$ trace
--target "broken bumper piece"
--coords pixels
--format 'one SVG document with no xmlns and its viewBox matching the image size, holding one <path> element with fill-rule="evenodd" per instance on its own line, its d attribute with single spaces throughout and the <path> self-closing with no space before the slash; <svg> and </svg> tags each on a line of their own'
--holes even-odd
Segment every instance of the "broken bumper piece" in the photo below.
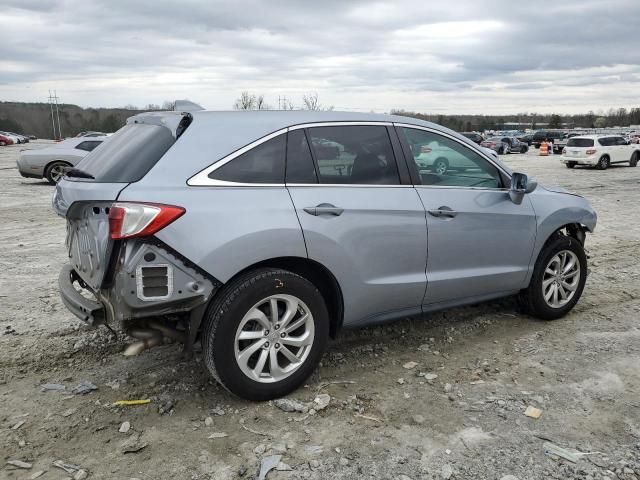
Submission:
<svg viewBox="0 0 640 480">
<path fill-rule="evenodd" d="M 73 286 L 73 283 L 79 279 L 76 273 L 70 265 L 65 265 L 61 270 L 58 281 L 61 298 L 68 310 L 81 320 L 91 326 L 96 326 L 105 323 L 105 311 L 102 305 L 98 302 L 85 297 Z"/>
</svg>

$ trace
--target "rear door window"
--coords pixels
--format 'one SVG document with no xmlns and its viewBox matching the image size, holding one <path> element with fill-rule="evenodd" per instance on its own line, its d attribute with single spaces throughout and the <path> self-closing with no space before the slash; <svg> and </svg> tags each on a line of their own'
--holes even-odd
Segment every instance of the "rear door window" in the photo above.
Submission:
<svg viewBox="0 0 640 480">
<path fill-rule="evenodd" d="M 614 139 L 611 137 L 603 137 L 605 138 L 600 138 L 598 141 L 601 146 L 612 146 L 616 143 L 614 143 Z"/>
<path fill-rule="evenodd" d="M 85 141 L 80 143 L 74 148 L 90 152 L 103 142 L 100 141 Z"/>
<path fill-rule="evenodd" d="M 319 182 L 326 184 L 350 184 L 395 185 L 400 184 L 397 166 L 388 132 L 385 126 L 356 125 L 358 126 L 337 126 L 308 128 L 308 134 L 316 163 Z"/>
<path fill-rule="evenodd" d="M 576 138 L 570 138 L 567 143 L 567 147 L 582 147 L 580 148 L 593 147 L 594 145 L 594 140 L 592 139 Z"/>
<path fill-rule="evenodd" d="M 163 126 L 143 124 L 129 124 L 120 129 L 89 154 L 77 165 L 76 169 L 92 176 L 92 181 L 106 183 L 129 183 L 139 181 L 157 162 L 173 144 L 175 140 L 170 130 Z"/>
<path fill-rule="evenodd" d="M 216 169 L 208 175 L 211 179 L 237 183 L 274 184 L 284 184 L 285 172 L 285 162 L 286 134 L 281 134 L 260 144 Z"/>
</svg>

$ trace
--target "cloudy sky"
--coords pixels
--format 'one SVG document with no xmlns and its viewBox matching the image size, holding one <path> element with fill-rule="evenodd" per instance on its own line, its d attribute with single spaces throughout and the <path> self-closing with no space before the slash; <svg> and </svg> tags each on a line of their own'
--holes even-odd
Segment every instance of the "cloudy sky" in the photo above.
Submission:
<svg viewBox="0 0 640 480">
<path fill-rule="evenodd" d="M 242 90 L 265 94 L 268 103 L 277 107 L 279 96 L 285 96 L 298 105 L 303 94 L 317 91 L 320 103 L 340 110 L 387 111 L 394 108 L 433 113 L 583 112 L 590 110 L 640 106 L 640 0 L 445 1 L 403 0 L 383 2 L 352 0 L 297 1 L 293 0 L 248 1 L 182 0 L 0 0 L 0 100 L 46 101 L 49 89 L 55 89 L 62 101 L 87 106 L 138 106 L 186 97 L 210 109 L 229 109 Z"/>
</svg>

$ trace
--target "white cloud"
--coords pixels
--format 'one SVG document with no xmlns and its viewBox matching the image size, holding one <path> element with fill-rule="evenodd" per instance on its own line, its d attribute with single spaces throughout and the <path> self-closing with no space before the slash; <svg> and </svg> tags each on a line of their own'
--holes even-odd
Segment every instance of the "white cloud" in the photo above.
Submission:
<svg viewBox="0 0 640 480">
<path fill-rule="evenodd" d="M 55 89 L 64 102 L 90 106 L 160 103 L 166 99 L 189 98 L 213 109 L 229 109 L 242 89 L 264 94 L 273 106 L 281 94 L 299 103 L 304 92 L 317 92 L 322 103 L 344 109 L 387 111 L 393 108 L 442 113 L 582 112 L 591 109 L 637 106 L 640 83 L 640 52 L 634 40 L 640 20 L 640 3 L 636 0 L 537 2 L 525 4 L 504 0 L 437 3 L 410 0 L 379 2 L 352 0 L 325 0 L 321 2 L 300 2 L 289 0 L 233 2 L 157 0 L 153 2 L 66 0 L 5 0 L 0 15 L 0 98 L 6 100 L 44 101 L 49 89 Z"/>
</svg>

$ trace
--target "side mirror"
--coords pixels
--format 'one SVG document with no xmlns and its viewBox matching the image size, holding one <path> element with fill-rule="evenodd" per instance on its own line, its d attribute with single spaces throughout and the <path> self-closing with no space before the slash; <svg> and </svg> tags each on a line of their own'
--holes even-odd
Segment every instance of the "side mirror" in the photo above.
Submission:
<svg viewBox="0 0 640 480">
<path fill-rule="evenodd" d="M 533 192 L 536 188 L 538 183 L 534 180 L 530 180 L 526 174 L 518 173 L 513 173 L 511 179 L 511 183 L 509 191 L 509 195 L 511 200 L 516 204 L 521 204 L 523 199 L 524 195 Z"/>
</svg>

